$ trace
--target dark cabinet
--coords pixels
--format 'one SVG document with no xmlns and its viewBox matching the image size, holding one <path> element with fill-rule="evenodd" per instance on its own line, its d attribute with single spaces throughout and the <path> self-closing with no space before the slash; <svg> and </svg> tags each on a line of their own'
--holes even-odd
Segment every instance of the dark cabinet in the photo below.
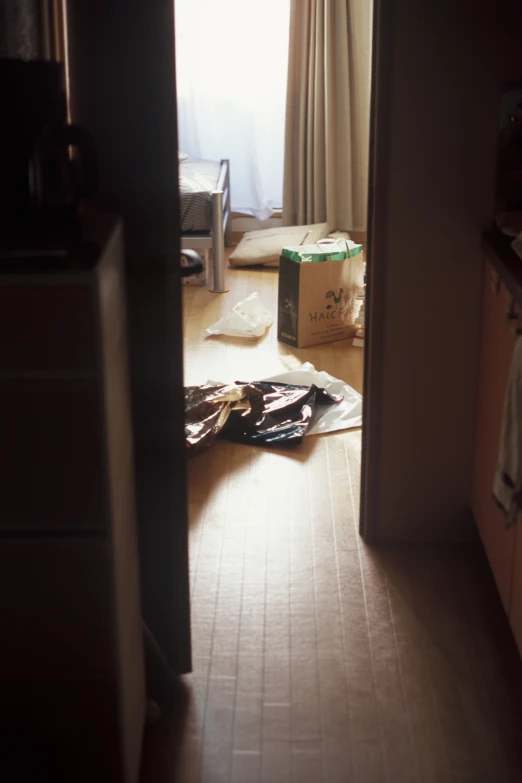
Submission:
<svg viewBox="0 0 522 783">
<path fill-rule="evenodd" d="M 504 400 L 516 335 L 507 316 L 512 304 L 512 297 L 498 276 L 492 265 L 488 262 L 485 269 L 483 300 L 483 315 L 477 401 L 474 474 L 473 478 L 472 507 L 481 538 L 505 609 L 510 619 L 519 647 L 522 653 L 522 537 L 519 524 L 507 529 L 505 516 L 495 503 L 492 493 L 495 470 L 498 457 Z"/>
<path fill-rule="evenodd" d="M 2 620 L 2 643 L 0 647 L 0 733 L 7 744 L 0 754 L 0 778 L 10 780 L 9 757 L 17 758 L 17 775 L 24 764 L 35 764 L 26 777 L 42 768 L 59 780 L 135 783 L 138 777 L 145 704 L 145 684 L 134 490 L 132 433 L 128 381 L 122 228 L 118 219 L 93 218 L 90 234 L 97 251 L 90 259 L 73 258 L 68 262 L 41 259 L 0 269 L 0 402 L 3 423 L 0 444 L 2 491 L 0 498 L 0 616 Z M 29 756 L 21 755 L 17 743 L 22 736 Z"/>
</svg>

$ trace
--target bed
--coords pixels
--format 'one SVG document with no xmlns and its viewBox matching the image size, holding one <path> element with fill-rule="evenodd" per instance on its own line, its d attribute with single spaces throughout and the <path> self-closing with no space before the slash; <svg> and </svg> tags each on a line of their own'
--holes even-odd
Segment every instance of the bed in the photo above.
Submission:
<svg viewBox="0 0 522 783">
<path fill-rule="evenodd" d="M 181 249 L 213 250 L 213 281 L 212 290 L 219 292 L 225 291 L 225 260 L 224 247 L 231 245 L 230 172 L 229 160 L 213 161 L 201 160 L 188 157 L 179 161 L 180 207 L 181 225 Z"/>
</svg>

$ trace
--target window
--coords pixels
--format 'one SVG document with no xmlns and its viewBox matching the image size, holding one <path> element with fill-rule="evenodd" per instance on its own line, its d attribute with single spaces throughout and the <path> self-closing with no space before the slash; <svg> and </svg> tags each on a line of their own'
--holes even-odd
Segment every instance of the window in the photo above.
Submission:
<svg viewBox="0 0 522 783">
<path fill-rule="evenodd" d="M 176 0 L 176 59 L 179 133 L 179 149 L 193 157 L 217 160 L 229 158 L 231 163 L 232 210 L 252 214 L 262 220 L 268 218 L 274 209 L 282 207 L 285 113 L 290 0 Z"/>
</svg>

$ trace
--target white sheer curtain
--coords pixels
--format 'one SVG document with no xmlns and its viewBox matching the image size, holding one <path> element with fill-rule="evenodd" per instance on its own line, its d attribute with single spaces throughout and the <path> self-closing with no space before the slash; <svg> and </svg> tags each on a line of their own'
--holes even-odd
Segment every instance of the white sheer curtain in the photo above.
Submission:
<svg viewBox="0 0 522 783">
<path fill-rule="evenodd" d="M 231 201 L 233 210 L 252 214 L 262 221 L 283 204 L 283 180 L 285 117 L 289 30 L 289 0 L 175 0 L 176 49 L 179 149 L 192 157 L 217 160 L 228 157 L 231 162 Z"/>
</svg>

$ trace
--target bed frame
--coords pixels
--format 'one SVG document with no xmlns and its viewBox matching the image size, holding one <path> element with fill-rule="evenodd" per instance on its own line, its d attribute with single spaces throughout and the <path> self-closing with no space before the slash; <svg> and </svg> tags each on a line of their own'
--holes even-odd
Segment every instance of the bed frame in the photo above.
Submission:
<svg viewBox="0 0 522 783">
<path fill-rule="evenodd" d="M 211 194 L 212 227 L 210 231 L 204 232 L 189 232 L 181 235 L 181 249 L 207 250 L 211 249 L 213 253 L 213 277 L 211 291 L 219 293 L 227 291 L 225 277 L 225 255 L 224 248 L 231 245 L 232 223 L 230 200 L 230 166 L 228 158 L 220 161 L 221 167 L 216 189 Z"/>
</svg>

